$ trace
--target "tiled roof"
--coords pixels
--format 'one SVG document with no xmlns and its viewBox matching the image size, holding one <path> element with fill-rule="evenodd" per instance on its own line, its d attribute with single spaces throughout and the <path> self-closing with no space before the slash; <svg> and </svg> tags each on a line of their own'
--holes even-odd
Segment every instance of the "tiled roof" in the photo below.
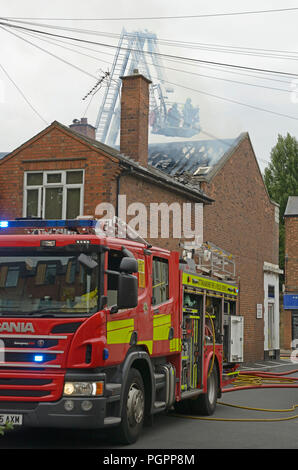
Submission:
<svg viewBox="0 0 298 470">
<path fill-rule="evenodd" d="M 208 176 L 218 166 L 222 163 L 226 156 L 231 154 L 231 153 L 246 134 L 241 134 L 235 139 L 206 140 L 192 141 L 175 142 L 152 144 L 149 145 L 149 164 L 155 168 L 160 170 L 171 176 L 179 177 L 180 175 L 185 174 L 196 176 Z"/>
</svg>

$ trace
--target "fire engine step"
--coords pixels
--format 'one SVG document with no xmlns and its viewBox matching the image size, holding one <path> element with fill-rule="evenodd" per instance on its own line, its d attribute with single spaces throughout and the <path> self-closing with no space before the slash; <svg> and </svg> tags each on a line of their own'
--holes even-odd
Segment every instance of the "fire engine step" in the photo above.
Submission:
<svg viewBox="0 0 298 470">
<path fill-rule="evenodd" d="M 161 373 L 154 373 L 155 382 L 156 390 L 164 387 L 166 382 L 165 381 L 165 374 Z"/>
<path fill-rule="evenodd" d="M 154 407 L 159 409 L 162 408 L 166 407 L 166 402 L 161 401 L 158 401 L 154 402 Z"/>
<path fill-rule="evenodd" d="M 204 392 L 203 391 L 202 389 L 195 389 L 193 390 L 185 391 L 181 393 L 181 398 L 186 399 L 184 398 L 189 398 L 194 397 Z"/>
<path fill-rule="evenodd" d="M 115 425 L 121 423 L 121 418 L 119 417 L 106 417 L 104 420 L 104 425 Z"/>
</svg>

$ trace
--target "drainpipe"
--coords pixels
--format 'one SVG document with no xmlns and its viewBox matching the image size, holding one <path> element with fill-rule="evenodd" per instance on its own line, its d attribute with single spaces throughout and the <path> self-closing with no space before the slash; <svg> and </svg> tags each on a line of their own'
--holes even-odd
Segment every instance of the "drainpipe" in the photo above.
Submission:
<svg viewBox="0 0 298 470">
<path fill-rule="evenodd" d="M 119 217 L 119 203 L 118 199 L 120 194 L 120 182 L 121 176 L 132 173 L 133 171 L 132 167 L 130 167 L 128 168 L 122 169 L 120 173 L 117 175 L 116 180 L 116 209 L 115 213 L 116 217 Z"/>
</svg>

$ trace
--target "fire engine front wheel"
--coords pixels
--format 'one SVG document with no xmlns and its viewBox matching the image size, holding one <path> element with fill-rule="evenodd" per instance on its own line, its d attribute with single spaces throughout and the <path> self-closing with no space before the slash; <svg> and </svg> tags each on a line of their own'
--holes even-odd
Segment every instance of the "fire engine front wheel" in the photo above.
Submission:
<svg viewBox="0 0 298 470">
<path fill-rule="evenodd" d="M 218 380 L 218 376 L 217 367 L 214 363 L 212 370 L 207 379 L 207 393 L 199 395 L 196 399 L 190 400 L 190 404 L 191 412 L 201 415 L 211 415 L 214 413 L 216 406 L 218 394 L 218 386 L 219 388 Z"/>
<path fill-rule="evenodd" d="M 141 432 L 143 425 L 145 410 L 145 395 L 142 377 L 138 370 L 132 368 L 129 372 L 124 392 L 122 412 L 122 420 L 120 425 L 117 429 L 117 440 L 124 444 L 132 444 L 137 440 Z"/>
</svg>

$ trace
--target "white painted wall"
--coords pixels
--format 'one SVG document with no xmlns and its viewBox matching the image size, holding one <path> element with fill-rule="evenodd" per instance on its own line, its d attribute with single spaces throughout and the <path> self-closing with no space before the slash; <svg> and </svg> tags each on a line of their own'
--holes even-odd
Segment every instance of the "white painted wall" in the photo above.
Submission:
<svg viewBox="0 0 298 470">
<path fill-rule="evenodd" d="M 279 343 L 279 275 L 274 272 L 264 271 L 264 310 L 263 308 L 264 315 L 264 350 L 269 350 L 268 341 L 268 303 L 272 303 L 274 310 L 274 317 L 273 340 L 272 349 L 276 350 L 280 348 Z M 275 294 L 274 298 L 268 296 L 268 285 L 274 286 L 274 290 Z"/>
</svg>

